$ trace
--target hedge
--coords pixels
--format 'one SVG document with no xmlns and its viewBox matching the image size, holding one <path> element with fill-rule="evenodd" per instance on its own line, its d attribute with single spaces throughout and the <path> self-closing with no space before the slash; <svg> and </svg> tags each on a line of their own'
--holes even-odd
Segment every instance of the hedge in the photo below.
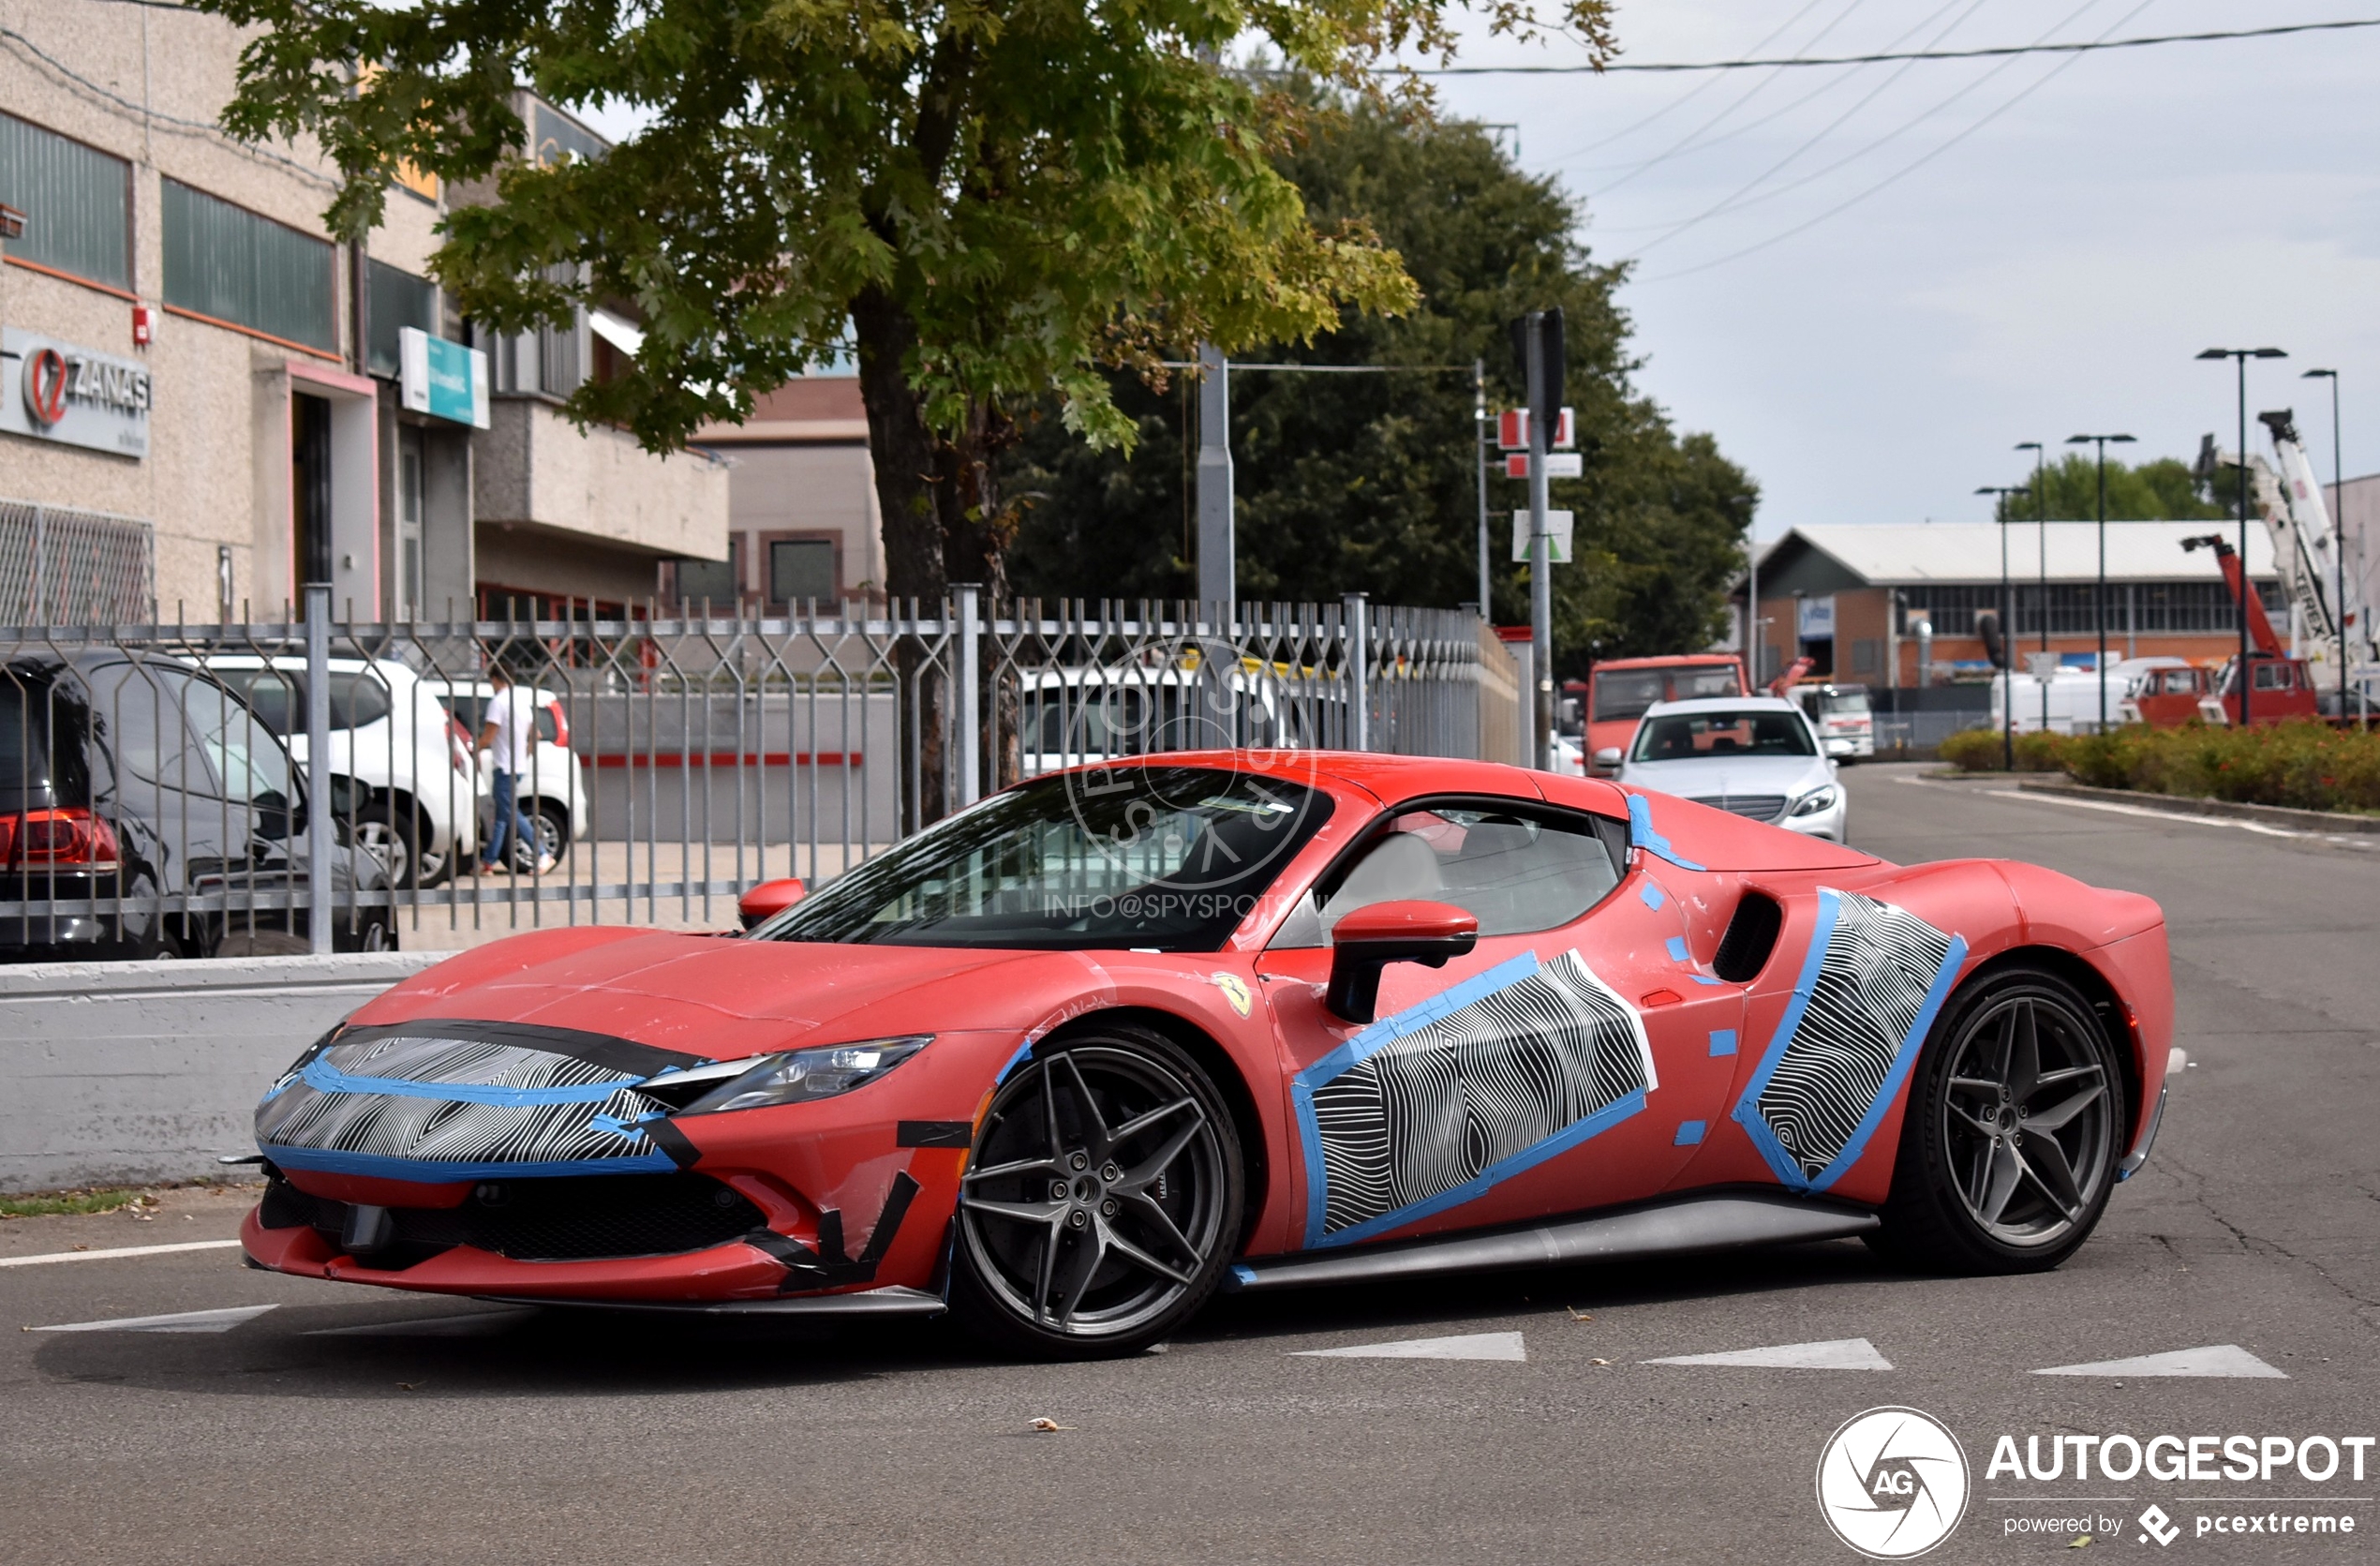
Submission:
<svg viewBox="0 0 2380 1566">
<path fill-rule="evenodd" d="M 2037 732 L 2016 738 L 2018 770 L 2060 771 L 2089 785 L 2314 810 L 2380 812 L 2380 732 L 2342 729 L 2309 720 L 2242 730 L 2194 723 L 2174 730 L 2131 725 L 2102 735 L 2065 736 Z M 1971 772 L 2001 769 L 2003 738 L 1996 730 L 1975 729 L 1954 735 L 1939 748 L 1942 759 Z"/>
</svg>

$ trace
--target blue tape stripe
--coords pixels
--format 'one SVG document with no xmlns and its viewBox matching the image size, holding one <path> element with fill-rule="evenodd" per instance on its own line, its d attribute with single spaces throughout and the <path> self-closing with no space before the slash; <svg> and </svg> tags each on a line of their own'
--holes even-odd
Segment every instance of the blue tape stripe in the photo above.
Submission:
<svg viewBox="0 0 2380 1566">
<path fill-rule="evenodd" d="M 351 1075 L 332 1066 L 324 1057 L 319 1057 L 307 1065 L 300 1078 L 318 1092 L 364 1094 L 505 1107 L 523 1107 L 604 1102 L 623 1089 L 635 1087 L 642 1079 L 627 1079 L 607 1083 L 527 1088 L 484 1084 L 454 1083 Z"/>
<path fill-rule="evenodd" d="M 1877 1096 L 1840 1154 L 1810 1185 L 1812 1191 L 1825 1191 L 1858 1161 L 1890 1105 L 1894 1102 L 1966 959 L 1968 947 L 1963 938 L 1954 934 L 1944 960 L 1928 989 L 1927 995 L 1900 1045 Z"/>
<path fill-rule="evenodd" d="M 1737 1051 L 1737 1035 L 1733 1029 L 1712 1030 L 1709 1036 L 1709 1054 L 1714 1057 L 1734 1055 Z"/>
<path fill-rule="evenodd" d="M 1029 1039 L 1021 1044 L 995 1076 L 995 1085 L 1004 1082 L 1017 1067 L 1030 1057 L 1034 1042 Z"/>
<path fill-rule="evenodd" d="M 1682 869 L 1697 872 L 1704 871 L 1707 867 L 1681 856 L 1664 836 L 1654 828 L 1647 798 L 1644 795 L 1630 794 L 1629 800 L 1631 843 Z"/>
<path fill-rule="evenodd" d="M 1699 974 L 1692 975 L 1693 981 L 1699 985 L 1713 987 L 1720 986 L 1725 982 L 1716 977 Z"/>
<path fill-rule="evenodd" d="M 1690 955 L 1688 944 L 1684 937 L 1674 935 L 1667 938 L 1665 946 L 1668 954 L 1672 961 L 1682 963 L 1690 962 Z"/>
<path fill-rule="evenodd" d="M 1647 877 L 1640 887 L 1639 898 L 1648 909 L 1659 911 L 1666 902 L 1666 895 L 1657 883 Z"/>
<path fill-rule="evenodd" d="M 1308 1230 L 1308 1248 L 1331 1248 L 1361 1242 L 1478 1199 L 1501 1183 L 1574 1147 L 1644 1110 L 1647 1093 L 1641 1088 L 1550 1138 L 1492 1164 L 1471 1179 L 1435 1196 L 1318 1238 L 1312 1224 Z"/>
<path fill-rule="evenodd" d="M 1752 1078 L 1731 1114 L 1743 1127 L 1781 1184 L 1797 1190 L 1808 1188 L 1809 1183 L 1797 1159 L 1778 1141 L 1769 1125 L 1757 1111 L 1757 1102 L 1784 1055 L 1813 994 L 1828 944 L 1839 919 L 1839 894 L 1831 888 L 1820 888 L 1817 916 L 1802 969 L 1788 1005 Z"/>
<path fill-rule="evenodd" d="M 1706 1129 L 1706 1123 L 1700 1120 L 1691 1120 L 1681 1123 L 1673 1139 L 1673 1146 L 1688 1146 L 1700 1144 L 1703 1140 Z"/>
<path fill-rule="evenodd" d="M 655 1151 L 632 1156 L 544 1161 L 462 1160 L 420 1159 L 353 1152 L 290 1147 L 263 1143 L 260 1149 L 275 1166 L 332 1173 L 367 1176 L 429 1184 L 509 1178 L 541 1178 L 593 1174 L 673 1172 L 679 1167 L 664 1152 Z"/>
</svg>

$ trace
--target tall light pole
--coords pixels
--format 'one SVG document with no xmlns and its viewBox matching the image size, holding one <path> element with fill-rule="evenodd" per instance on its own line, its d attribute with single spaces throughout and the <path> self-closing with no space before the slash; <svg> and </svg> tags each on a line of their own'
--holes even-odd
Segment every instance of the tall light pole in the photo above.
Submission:
<svg viewBox="0 0 2380 1566">
<path fill-rule="evenodd" d="M 2265 359 L 2285 358 L 2287 353 L 2274 347 L 2251 349 L 2209 348 L 2195 357 L 2201 361 L 2231 359 L 2236 363 L 2239 431 L 2237 497 L 2239 532 L 2239 559 L 2241 585 L 2239 610 L 2239 726 L 2250 727 L 2253 679 L 2247 595 L 2256 590 L 2249 570 L 2249 485 L 2247 438 L 2245 432 L 2245 364 L 2249 358 Z"/>
<path fill-rule="evenodd" d="M 2039 574 L 2038 603 L 2040 651 L 2046 656 L 2050 649 L 2048 583 L 2046 569 L 2046 520 L 2045 455 L 2044 444 L 2035 440 L 2017 443 L 2014 449 L 2019 451 L 2031 450 L 2036 456 L 2036 475 L 2033 486 L 2038 524 Z M 2048 680 L 2045 674 L 2041 677 L 2042 729 L 2045 734 L 2049 725 Z"/>
<path fill-rule="evenodd" d="M 2014 684 L 2014 613 L 2009 564 L 2008 527 L 2011 498 L 2025 493 L 2025 486 L 1986 486 L 1977 487 L 1974 494 L 1995 496 L 1995 515 L 2001 537 L 2001 590 L 2000 597 L 2001 669 L 2001 674 L 2003 700 L 2003 753 L 2005 769 L 2014 772 L 2013 727 Z"/>
<path fill-rule="evenodd" d="M 1488 480 L 1489 420 L 1483 360 L 1474 359 L 1477 497 L 1478 588 L 1480 618 L 1493 623 Z"/>
<path fill-rule="evenodd" d="M 2067 445 L 2097 443 L 2097 490 L 2098 554 L 2096 585 L 2094 594 L 2094 616 L 2097 636 L 2094 674 L 2098 688 L 2098 732 L 2104 733 L 2107 726 L 2106 673 L 2107 650 L 2105 544 L 2105 446 L 2110 443 L 2133 443 L 2135 438 L 2128 434 L 2086 434 L 2070 437 Z"/>
<path fill-rule="evenodd" d="M 1212 343 L 1198 344 L 1199 388 L 1199 440 L 1196 473 L 1197 536 L 1197 582 L 1202 619 L 1208 605 L 1220 605 L 1221 619 L 1216 634 L 1229 638 L 1236 617 L 1236 561 L 1234 470 L 1228 438 L 1229 399 L 1227 361 Z"/>
<path fill-rule="evenodd" d="M 2336 580 L 2333 612 L 2338 630 L 2340 719 L 2343 724 L 2347 715 L 2348 678 L 2347 621 L 2344 555 L 2343 456 L 2340 409 L 2340 375 L 2336 369 L 2316 368 L 2303 372 L 2300 379 L 2328 379 L 2333 413 L 2334 484 L 2329 510 Z"/>
</svg>

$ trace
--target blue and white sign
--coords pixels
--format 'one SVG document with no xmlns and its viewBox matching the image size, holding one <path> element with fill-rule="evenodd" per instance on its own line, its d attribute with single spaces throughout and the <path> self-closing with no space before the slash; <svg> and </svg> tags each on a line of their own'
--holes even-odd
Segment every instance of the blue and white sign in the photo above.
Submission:
<svg viewBox="0 0 2380 1566">
<path fill-rule="evenodd" d="M 400 401 L 405 409 L 483 429 L 489 427 L 488 376 L 485 353 L 431 336 L 418 328 L 406 327 L 399 330 Z"/>
<path fill-rule="evenodd" d="M 1831 639 L 1836 634 L 1836 600 L 1832 594 L 1820 597 L 1805 597 L 1797 600 L 1797 636 L 1803 640 Z"/>
</svg>

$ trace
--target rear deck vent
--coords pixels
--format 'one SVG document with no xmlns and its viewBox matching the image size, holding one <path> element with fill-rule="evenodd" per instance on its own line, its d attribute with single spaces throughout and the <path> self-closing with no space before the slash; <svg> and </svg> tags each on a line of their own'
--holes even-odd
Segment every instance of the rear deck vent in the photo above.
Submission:
<svg viewBox="0 0 2380 1566">
<path fill-rule="evenodd" d="M 1749 982 L 1760 974 L 1774 949 L 1781 926 L 1781 908 L 1776 901 L 1762 892 L 1748 890 L 1739 901 L 1713 960 L 1713 970 L 1720 979 L 1734 983 Z"/>
</svg>

